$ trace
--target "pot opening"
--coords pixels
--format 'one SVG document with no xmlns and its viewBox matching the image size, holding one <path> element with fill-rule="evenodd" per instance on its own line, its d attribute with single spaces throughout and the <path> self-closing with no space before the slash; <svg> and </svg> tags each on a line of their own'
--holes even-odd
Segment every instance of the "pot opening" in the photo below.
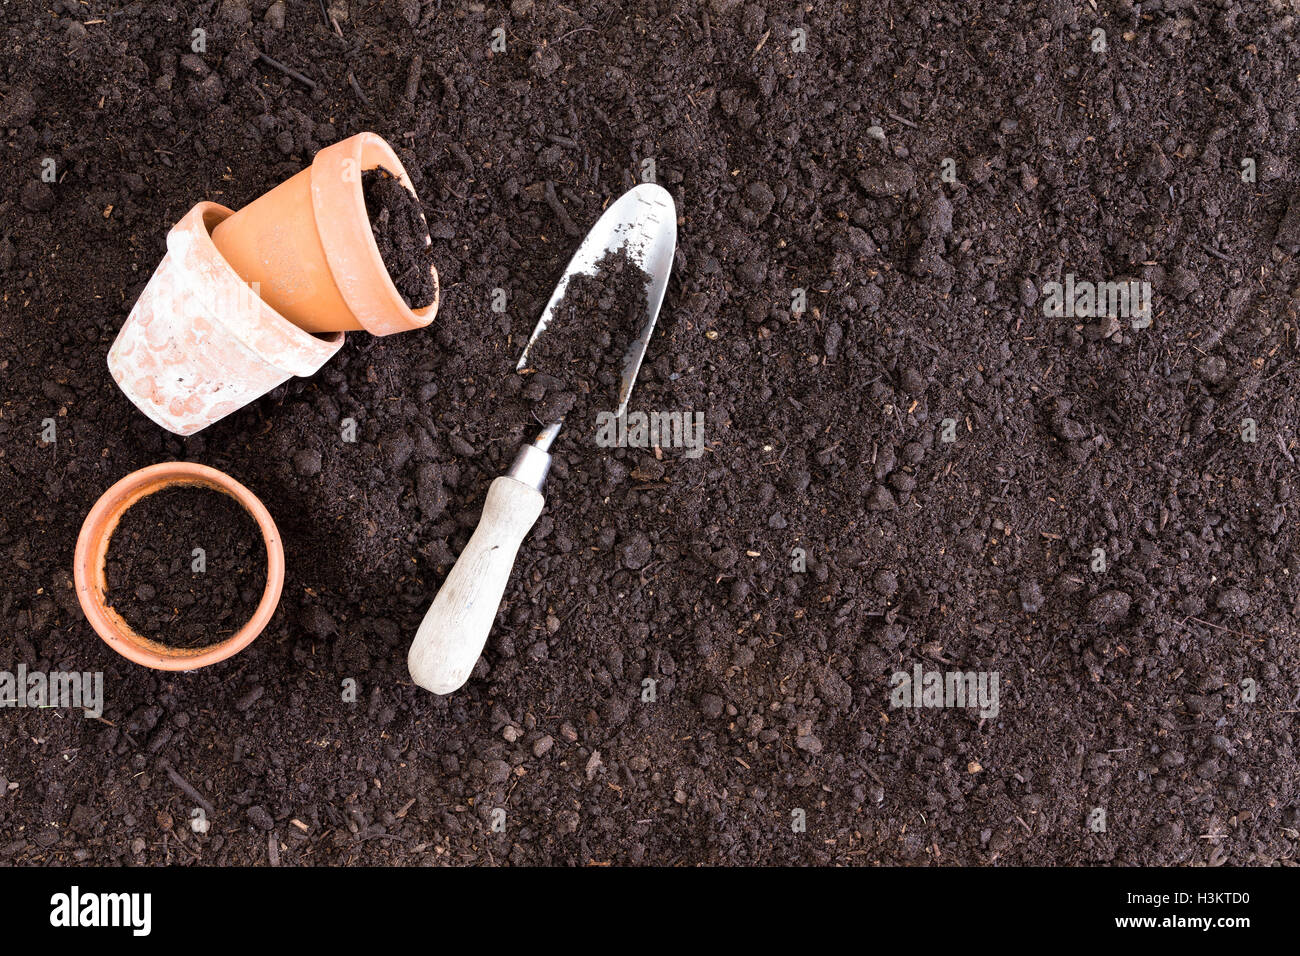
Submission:
<svg viewBox="0 0 1300 956">
<path fill-rule="evenodd" d="M 241 501 L 221 486 L 203 481 L 173 481 L 150 489 L 126 504 L 109 531 L 103 549 L 104 602 L 111 618 L 135 640 L 162 654 L 195 653 L 231 641 L 255 614 L 265 591 L 268 573 L 267 551 L 260 526 Z"/>
<path fill-rule="evenodd" d="M 433 259 L 432 240 L 417 194 L 381 163 L 362 172 L 362 192 L 372 237 L 391 281 L 408 308 L 418 313 L 436 304 L 438 296 L 438 281 Z"/>
</svg>

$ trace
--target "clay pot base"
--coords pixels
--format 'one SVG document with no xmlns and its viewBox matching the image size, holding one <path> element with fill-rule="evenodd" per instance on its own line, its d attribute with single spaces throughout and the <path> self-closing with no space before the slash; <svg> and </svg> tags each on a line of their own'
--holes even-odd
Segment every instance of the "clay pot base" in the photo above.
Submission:
<svg viewBox="0 0 1300 956">
<path fill-rule="evenodd" d="M 278 605 L 284 578 L 284 553 L 278 530 L 269 512 L 251 491 L 228 475 L 207 466 L 184 462 L 169 462 L 146 467 L 123 478 L 102 495 L 85 518 L 77 543 L 74 559 L 74 579 L 79 603 L 96 633 L 119 654 L 136 663 L 159 670 L 176 671 L 195 670 L 229 658 L 249 645 L 262 632 Z M 123 513 L 147 495 L 177 485 L 201 485 L 231 496 L 252 515 L 261 530 L 266 553 L 266 579 L 262 598 L 249 620 L 232 636 L 216 644 L 195 648 L 179 648 L 165 645 L 135 632 L 107 601 L 105 562 L 111 537 Z"/>
</svg>

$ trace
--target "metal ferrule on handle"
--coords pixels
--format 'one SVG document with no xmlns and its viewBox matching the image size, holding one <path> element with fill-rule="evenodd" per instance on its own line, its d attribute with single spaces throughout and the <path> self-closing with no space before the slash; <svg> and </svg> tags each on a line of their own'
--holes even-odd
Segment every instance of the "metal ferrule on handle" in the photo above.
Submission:
<svg viewBox="0 0 1300 956">
<path fill-rule="evenodd" d="M 507 475 L 542 492 L 552 461 L 549 450 L 561 427 L 562 422 L 556 422 L 547 425 L 533 442 L 521 448 Z"/>
</svg>

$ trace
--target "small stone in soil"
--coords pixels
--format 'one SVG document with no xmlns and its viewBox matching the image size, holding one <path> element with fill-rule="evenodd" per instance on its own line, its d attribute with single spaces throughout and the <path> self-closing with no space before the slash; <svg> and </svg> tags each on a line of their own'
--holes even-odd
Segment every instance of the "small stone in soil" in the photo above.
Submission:
<svg viewBox="0 0 1300 956">
<path fill-rule="evenodd" d="M 1087 617 L 1091 622 L 1103 624 L 1113 624 L 1123 619 L 1128 613 L 1131 603 L 1131 597 L 1125 592 L 1118 590 L 1109 590 L 1099 594 L 1090 600 L 1087 607 Z"/>
</svg>

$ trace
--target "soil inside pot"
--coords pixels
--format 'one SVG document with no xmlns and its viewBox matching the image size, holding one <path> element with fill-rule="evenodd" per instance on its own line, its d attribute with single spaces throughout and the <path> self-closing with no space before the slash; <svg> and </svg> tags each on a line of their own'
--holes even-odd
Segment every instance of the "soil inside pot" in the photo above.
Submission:
<svg viewBox="0 0 1300 956">
<path fill-rule="evenodd" d="M 138 634 L 172 647 L 195 648 L 219 643 L 234 634 L 252 616 L 262 596 L 267 572 L 266 550 L 258 523 L 234 498 L 211 488 L 193 486 L 166 488 L 147 496 L 125 511 L 110 541 L 105 567 L 108 589 L 107 600 Z"/>
<path fill-rule="evenodd" d="M 628 349 L 645 328 L 647 292 L 651 277 L 627 256 L 626 246 L 606 254 L 598 263 L 595 274 L 575 276 L 569 283 L 546 328 L 530 349 L 528 366 L 537 374 L 526 390 L 526 396 L 534 401 L 533 411 L 540 423 L 564 419 L 569 433 L 580 427 L 584 436 L 594 429 L 597 413 L 617 410 L 620 383 Z"/>
<path fill-rule="evenodd" d="M 363 193 L 372 231 L 387 271 L 408 307 L 417 310 L 431 305 L 436 298 L 437 287 L 432 276 L 433 254 L 427 227 L 417 198 L 390 172 L 381 165 L 362 174 Z"/>
</svg>

